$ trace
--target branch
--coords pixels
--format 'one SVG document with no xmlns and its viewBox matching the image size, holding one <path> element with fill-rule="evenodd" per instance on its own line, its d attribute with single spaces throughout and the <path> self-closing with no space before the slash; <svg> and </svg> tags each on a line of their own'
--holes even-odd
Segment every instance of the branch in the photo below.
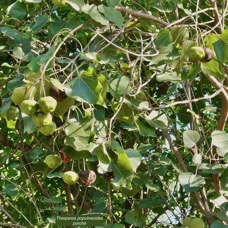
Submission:
<svg viewBox="0 0 228 228">
<path fill-rule="evenodd" d="M 148 19 L 160 24 L 161 25 L 164 27 L 168 26 L 170 24 L 166 22 L 161 19 L 158 18 L 154 16 L 148 14 L 135 11 L 131 9 L 129 9 L 121 5 L 119 5 L 115 7 L 117 10 L 125 13 L 128 13 L 134 16 Z"/>
<path fill-rule="evenodd" d="M 223 29 L 223 26 L 220 20 L 220 17 L 216 1 L 214 0 L 209 0 L 210 3 L 213 8 L 214 13 L 215 17 L 215 19 L 214 19 L 216 24 L 219 25 L 218 29 L 219 27 L 219 33 L 222 33 Z"/>
<path fill-rule="evenodd" d="M 74 214 L 73 211 L 72 202 L 71 193 L 70 186 L 68 184 L 64 183 L 65 190 L 66 194 L 67 204 L 68 210 L 68 214 L 73 215 Z"/>
<path fill-rule="evenodd" d="M 217 130 L 223 131 L 225 127 L 227 121 L 228 115 L 228 89 L 227 91 L 228 85 L 228 79 L 226 78 L 224 82 L 225 86 L 220 92 L 222 100 L 222 105 L 220 117 L 217 124 Z M 205 75 L 206 77 L 216 89 L 218 89 L 222 87 L 222 83 L 221 83 L 214 77 L 209 75 Z M 213 177 L 213 181 L 214 187 L 216 192 L 219 192 L 221 188 L 219 177 L 219 174 L 213 174 L 212 179 Z M 212 148 L 212 157 L 218 157 L 217 153 L 216 148 L 214 145 Z M 225 66 L 225 72 L 227 73 L 228 70 Z M 217 159 L 216 159 L 211 162 L 216 162 Z"/>
<path fill-rule="evenodd" d="M 223 131 L 225 127 L 226 121 L 227 123 L 228 113 L 228 93 L 227 89 L 228 85 L 228 81 L 226 78 L 225 81 L 225 87 L 222 88 L 223 85 L 214 77 L 209 75 L 205 75 L 206 77 L 212 84 L 216 89 L 221 89 L 220 92 L 222 100 L 222 106 L 220 118 L 219 118 L 217 126 L 217 130 Z"/>
<path fill-rule="evenodd" d="M 182 156 L 178 149 L 175 145 L 172 139 L 166 130 L 163 130 L 162 133 L 163 135 L 167 140 L 170 146 L 170 147 L 173 151 L 175 156 L 178 161 L 179 164 L 181 168 L 184 172 L 188 172 L 188 170 L 185 164 Z"/>
<path fill-rule="evenodd" d="M 207 218 L 208 224 L 212 224 L 214 220 L 214 218 L 213 214 L 209 209 L 207 203 L 205 205 L 204 203 L 200 197 L 198 192 L 194 191 L 193 192 L 193 193 L 196 203 L 198 207 L 205 216 Z M 175 145 L 172 139 L 166 130 L 163 130 L 162 132 L 165 138 L 167 139 L 170 146 L 173 151 L 175 156 L 179 163 L 181 168 L 184 172 L 188 172 L 187 166 L 185 164 L 182 156 L 178 149 Z M 205 198 L 204 199 L 205 201 Z"/>
</svg>

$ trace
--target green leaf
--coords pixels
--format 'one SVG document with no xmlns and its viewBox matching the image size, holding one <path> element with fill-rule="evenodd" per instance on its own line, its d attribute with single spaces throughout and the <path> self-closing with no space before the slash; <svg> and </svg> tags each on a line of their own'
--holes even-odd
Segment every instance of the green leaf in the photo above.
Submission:
<svg viewBox="0 0 228 228">
<path fill-rule="evenodd" d="M 89 15 L 92 19 L 98 22 L 103 25 L 107 26 L 109 25 L 109 21 L 100 13 L 96 5 L 92 4 L 93 5 L 86 4 L 82 6 L 81 10 L 85 13 Z"/>
<path fill-rule="evenodd" d="M 18 195 L 18 191 L 16 186 L 14 184 L 10 183 L 6 183 L 6 184 L 3 188 L 2 192 L 5 194 L 9 195 L 9 196 L 13 197 Z"/>
<path fill-rule="evenodd" d="M 79 137 L 70 137 L 72 138 L 66 137 L 65 144 L 66 145 L 72 146 L 76 151 L 87 151 L 91 152 L 99 145 L 92 143 L 89 142 L 90 138 L 83 137 L 77 136 Z"/>
<path fill-rule="evenodd" d="M 21 60 L 23 59 L 25 54 L 22 49 L 21 47 L 14 47 L 13 52 L 14 57 L 15 57 Z"/>
<path fill-rule="evenodd" d="M 211 228 L 227 228 L 227 225 L 222 224 L 219 220 L 217 220 L 213 222 L 211 226 Z"/>
<path fill-rule="evenodd" d="M 93 151 L 93 155 L 96 155 L 100 163 L 101 162 L 104 164 L 110 164 L 111 160 L 111 158 L 109 156 L 105 147 L 105 145 L 103 145 L 98 147 Z"/>
<path fill-rule="evenodd" d="M 93 124 L 94 120 L 93 118 L 86 118 L 81 122 L 70 123 L 65 129 L 65 132 L 68 137 L 75 137 L 79 136 L 84 137 L 90 137 L 93 133 L 91 129 Z"/>
<path fill-rule="evenodd" d="M 73 104 L 74 106 L 75 100 L 72 98 L 68 97 L 62 101 L 59 101 L 57 104 L 57 106 L 54 112 L 56 112 L 54 113 L 61 117 L 63 117 L 65 113 L 69 110 L 70 106 L 71 108 Z"/>
<path fill-rule="evenodd" d="M 33 32 L 36 33 L 40 31 L 40 29 L 44 27 L 48 21 L 49 18 L 47 14 L 43 14 L 45 15 L 40 15 L 38 16 L 36 21 L 35 22 L 35 23 L 32 27 Z"/>
<path fill-rule="evenodd" d="M 26 6 L 24 2 L 22 2 L 16 1 L 16 2 L 10 5 L 7 9 L 8 12 L 11 17 L 16 18 L 19 20 L 23 20 L 25 18 L 26 14 Z"/>
<path fill-rule="evenodd" d="M 128 157 L 126 152 L 123 149 L 118 143 L 117 141 L 112 141 L 111 146 L 116 156 L 115 158 L 112 158 L 112 163 L 111 161 L 110 167 L 112 170 L 114 174 L 115 178 L 112 183 L 116 186 L 124 187 L 130 189 L 132 188 L 131 183 L 132 180 L 134 176 L 134 171 L 132 167 L 131 163 Z"/>
<path fill-rule="evenodd" d="M 146 122 L 143 119 L 139 118 L 141 119 L 137 119 L 136 122 L 135 122 L 139 132 L 139 134 L 143 136 L 147 136 L 156 137 L 155 131 L 156 130 L 152 127 Z"/>
<path fill-rule="evenodd" d="M 212 61 L 201 63 L 201 69 L 204 74 L 208 74 L 212 76 L 214 76 L 220 78 L 224 78 L 225 76 L 224 69 L 223 71 L 222 67 L 218 61 L 214 59 L 210 60 Z"/>
<path fill-rule="evenodd" d="M 119 12 L 121 11 L 117 11 L 114 7 L 110 6 L 108 7 L 104 5 L 99 5 L 98 8 L 98 10 L 104 14 L 105 18 L 114 23 L 119 27 L 121 27 L 123 25 L 124 19 L 121 13 Z"/>
<path fill-rule="evenodd" d="M 119 110 L 117 115 L 116 118 L 119 119 L 119 120 L 130 124 L 134 123 L 134 112 L 132 108 L 131 108 L 126 104 L 122 104 L 121 109 L 120 107 L 120 103 L 114 101 L 111 106 L 111 107 L 114 112 L 118 112 L 116 111 Z"/>
<path fill-rule="evenodd" d="M 214 47 L 216 55 L 216 56 L 218 59 L 220 61 L 225 64 L 228 64 L 228 38 L 226 43 L 224 40 L 220 39 L 214 43 Z"/>
<path fill-rule="evenodd" d="M 166 47 L 170 44 L 172 43 L 173 39 L 168 29 L 164 29 L 160 30 L 157 36 L 155 41 L 155 45 L 159 48 L 160 47 Z"/>
<path fill-rule="evenodd" d="M 41 200 L 42 202 L 47 203 L 62 203 L 63 197 L 59 196 L 58 197 L 44 198 Z"/>
<path fill-rule="evenodd" d="M 167 129 L 168 124 L 168 120 L 165 114 L 161 114 L 157 111 L 153 110 L 155 111 L 153 111 L 148 115 L 147 115 L 145 119 L 146 119 L 146 120 L 149 124 L 151 126 L 155 128 L 166 129 Z"/>
<path fill-rule="evenodd" d="M 212 133 L 212 143 L 213 145 L 223 149 L 228 149 L 228 133 L 227 133 L 223 131 L 215 131 L 213 132 Z"/>
<path fill-rule="evenodd" d="M 64 152 L 72 159 L 77 160 L 83 159 L 87 159 L 91 158 L 91 154 L 90 152 L 85 150 L 83 151 L 84 150 L 80 151 L 77 151 L 72 144 L 71 140 L 74 138 L 70 138 L 66 137 L 66 141 L 64 143 L 65 145 L 69 145 L 64 148 Z"/>
<path fill-rule="evenodd" d="M 131 210 L 126 213 L 125 215 L 125 219 L 126 223 L 131 224 L 137 227 L 144 227 L 145 223 L 145 217 L 142 213 L 140 209 L 134 209 L 136 210 Z"/>
<path fill-rule="evenodd" d="M 67 3 L 73 8 L 77 11 L 80 11 L 85 4 L 86 3 L 82 0 L 67 0 Z"/>
<path fill-rule="evenodd" d="M 127 149 L 126 152 L 128 158 L 132 166 L 132 168 L 134 171 L 135 173 L 137 169 L 141 162 L 142 157 L 140 153 L 139 154 L 138 150 L 132 149 Z"/>
<path fill-rule="evenodd" d="M 183 133 L 183 137 L 184 145 L 189 148 L 191 148 L 199 141 L 200 137 L 199 133 L 196 131 L 188 130 Z"/>
<path fill-rule="evenodd" d="M 119 0 L 107 0 L 107 5 L 110 6 L 115 6 L 121 1 Z"/>
<path fill-rule="evenodd" d="M 103 89 L 102 85 L 100 83 L 97 78 L 97 76 L 93 75 L 95 76 L 80 76 L 75 78 L 68 82 L 65 86 L 65 91 L 68 97 L 74 98 L 79 101 L 83 101 L 87 102 L 91 104 L 98 104 L 104 106 L 105 106 L 104 98 L 103 98 L 101 93 Z"/>
<path fill-rule="evenodd" d="M 197 228 L 195 227 L 200 228 L 205 228 L 205 224 L 204 221 L 200 218 L 196 218 L 186 217 L 183 222 L 182 227 L 193 228 Z"/>
<path fill-rule="evenodd" d="M 139 204 L 140 208 L 153 208 L 163 206 L 165 203 L 165 196 L 162 197 L 159 193 L 154 193 L 152 196 L 152 197 L 145 198 L 139 201 Z"/>
<path fill-rule="evenodd" d="M 109 82 L 109 89 L 111 93 L 114 97 L 118 97 L 118 96 L 130 93 L 131 91 L 130 81 L 128 77 L 124 76 L 119 76 L 119 77 L 114 79 Z"/>
<path fill-rule="evenodd" d="M 174 72 L 168 72 L 158 73 L 156 77 L 157 81 L 160 82 L 166 81 L 170 81 L 176 83 L 174 82 L 178 82 L 182 79 L 181 78 L 177 73 L 178 72 L 172 71 Z"/>
<path fill-rule="evenodd" d="M 190 172 L 185 172 L 187 173 L 181 173 L 179 176 L 179 180 L 185 191 L 188 193 L 192 191 L 194 191 L 198 189 L 204 185 L 205 183 L 205 179 L 203 177 L 196 175 L 194 175 L 194 174 Z"/>
<path fill-rule="evenodd" d="M 7 41 L 8 44 L 13 46 L 13 47 L 17 46 L 21 47 L 24 53 L 26 54 L 30 52 L 31 48 L 30 41 L 22 36 L 22 35 L 15 30 L 6 26 L 2 26 L 4 27 L 0 27 L 0 32 L 4 34 L 4 35 L 9 37 L 11 39 Z"/>
</svg>

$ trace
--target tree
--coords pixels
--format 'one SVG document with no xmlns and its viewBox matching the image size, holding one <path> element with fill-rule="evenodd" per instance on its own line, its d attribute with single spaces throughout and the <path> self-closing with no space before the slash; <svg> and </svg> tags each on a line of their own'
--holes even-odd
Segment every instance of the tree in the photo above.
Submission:
<svg viewBox="0 0 228 228">
<path fill-rule="evenodd" d="M 106 0 L 85 1 L 81 0 L 19 0 L 17 1 L 1 1 L 0 28 L 0 86 L 1 90 L 0 135 L 0 175 L 1 225 L 29 227 L 55 226 L 56 215 L 76 215 L 90 213 L 102 213 L 106 215 L 108 227 L 226 227 L 228 222 L 227 213 L 228 181 L 227 177 L 228 145 L 227 121 L 228 109 L 228 31 L 227 26 L 228 2 L 210 0 L 193 2 L 188 0 L 164 1 L 152 0 L 148 1 Z"/>
</svg>

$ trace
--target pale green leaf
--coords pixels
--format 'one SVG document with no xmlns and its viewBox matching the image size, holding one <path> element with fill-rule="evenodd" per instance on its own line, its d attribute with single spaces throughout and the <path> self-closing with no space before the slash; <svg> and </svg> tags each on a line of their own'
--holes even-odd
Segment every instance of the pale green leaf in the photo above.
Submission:
<svg viewBox="0 0 228 228">
<path fill-rule="evenodd" d="M 22 60 L 25 54 L 22 49 L 21 47 L 14 47 L 13 52 L 14 57 L 18 58 L 18 59 Z"/>
<path fill-rule="evenodd" d="M 204 185 L 205 184 L 205 180 L 202 176 L 196 175 L 190 172 L 186 172 L 185 174 L 184 172 L 179 175 L 179 179 L 180 183 L 186 192 L 188 193 L 192 191 L 194 191 L 198 189 Z"/>
<path fill-rule="evenodd" d="M 138 151 L 139 150 L 131 149 L 127 149 L 126 152 L 128 158 L 132 166 L 132 168 L 134 171 L 135 173 L 138 167 L 141 163 L 142 156 L 141 155 Z"/>
<path fill-rule="evenodd" d="M 199 141 L 200 137 L 199 133 L 196 131 L 190 130 L 188 130 L 183 133 L 183 137 L 184 145 L 189 148 L 191 148 Z"/>
<path fill-rule="evenodd" d="M 223 131 L 215 131 L 213 132 L 212 133 L 212 143 L 213 145 L 223 149 L 228 149 L 228 133 L 227 133 Z"/>
<path fill-rule="evenodd" d="M 113 7 L 112 6 L 108 7 L 104 5 L 99 5 L 98 8 L 98 10 L 104 14 L 105 18 L 114 23 L 119 27 L 121 27 L 123 25 L 124 19 L 121 13 L 119 12 L 121 11 L 118 11 Z"/>
<path fill-rule="evenodd" d="M 66 2 L 73 8 L 77 11 L 80 11 L 83 6 L 84 4 L 85 6 L 85 2 L 82 0 L 67 0 Z"/>
<path fill-rule="evenodd" d="M 92 19 L 98 22 L 103 25 L 107 26 L 109 25 L 109 21 L 99 12 L 97 6 L 93 4 L 92 5 L 86 4 L 82 6 L 81 10 L 85 13 L 89 15 Z"/>
<path fill-rule="evenodd" d="M 128 77 L 124 76 L 119 76 L 119 77 L 114 79 L 109 82 L 109 89 L 110 91 L 115 97 L 118 96 L 130 93 L 131 91 L 130 81 Z"/>
</svg>

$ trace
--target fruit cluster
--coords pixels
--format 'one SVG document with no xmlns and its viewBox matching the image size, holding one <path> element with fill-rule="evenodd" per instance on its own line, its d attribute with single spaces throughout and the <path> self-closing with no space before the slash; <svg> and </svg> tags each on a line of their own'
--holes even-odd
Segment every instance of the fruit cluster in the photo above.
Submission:
<svg viewBox="0 0 228 228">
<path fill-rule="evenodd" d="M 56 129 L 56 125 L 54 121 L 52 119 L 52 114 L 57 106 L 57 102 L 54 98 L 50 96 L 46 96 L 41 98 L 37 101 L 31 99 L 25 100 L 20 104 L 20 108 L 22 112 L 28 115 L 31 115 L 34 123 L 38 128 L 38 131 L 47 136 L 52 134 L 54 133 Z"/>
<path fill-rule="evenodd" d="M 94 171 L 90 170 L 82 170 L 84 171 L 80 171 L 77 173 L 73 171 L 68 171 L 64 172 L 62 177 L 64 182 L 69 185 L 72 185 L 77 183 L 77 182 L 81 185 L 85 186 L 89 186 L 95 182 L 96 180 L 96 174 Z M 47 155 L 44 161 L 47 165 L 49 168 L 54 169 L 58 168 L 62 163 L 62 160 L 60 156 L 56 154 Z"/>
<path fill-rule="evenodd" d="M 11 96 L 11 100 L 15 105 L 20 107 L 20 110 L 28 116 L 32 116 L 32 120 L 37 128 L 37 130 L 46 136 L 52 135 L 56 129 L 56 124 L 53 120 L 53 114 L 56 109 L 57 105 L 63 101 L 67 100 L 67 96 L 66 96 L 65 92 L 59 89 L 54 86 L 51 86 L 48 92 L 49 95 L 43 97 L 39 97 L 37 90 L 34 86 L 29 87 L 28 85 L 23 85 L 23 86 L 15 88 Z M 71 100 L 70 102 L 66 103 L 66 107 L 68 108 L 73 104 Z M 34 91 L 31 90 L 34 89 Z"/>
</svg>

